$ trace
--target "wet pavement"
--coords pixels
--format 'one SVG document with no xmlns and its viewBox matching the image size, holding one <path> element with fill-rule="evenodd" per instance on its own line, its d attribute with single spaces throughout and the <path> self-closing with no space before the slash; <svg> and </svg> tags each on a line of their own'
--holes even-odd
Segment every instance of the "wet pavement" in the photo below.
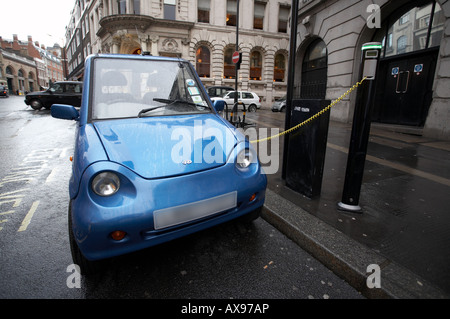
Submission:
<svg viewBox="0 0 450 319">
<path fill-rule="evenodd" d="M 264 218 L 282 230 L 317 257 L 326 265 L 370 297 L 417 298 L 449 298 L 450 292 L 450 142 L 420 136 L 420 129 L 414 129 L 401 133 L 402 127 L 372 123 L 359 204 L 363 213 L 350 213 L 337 210 L 337 205 L 342 198 L 351 128 L 350 124 L 330 121 L 329 131 L 321 193 L 319 197 L 311 199 L 286 187 L 285 182 L 281 177 L 281 157 L 279 171 L 268 176 L 269 183 Z M 247 114 L 247 122 L 255 124 L 257 128 L 278 127 L 284 129 L 284 113 L 272 113 L 269 109 Z M 381 269 L 381 289 L 368 289 L 366 283 L 368 264 L 378 264 Z M 279 142 L 281 155 L 283 146 L 283 136 Z"/>
</svg>

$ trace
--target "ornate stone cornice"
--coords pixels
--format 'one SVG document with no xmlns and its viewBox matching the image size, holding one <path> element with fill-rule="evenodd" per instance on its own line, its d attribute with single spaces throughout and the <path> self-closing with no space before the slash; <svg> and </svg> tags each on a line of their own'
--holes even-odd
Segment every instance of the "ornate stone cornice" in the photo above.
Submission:
<svg viewBox="0 0 450 319">
<path fill-rule="evenodd" d="M 155 20 L 153 17 L 141 15 L 130 15 L 112 15 L 103 17 L 99 22 L 100 28 L 97 33 L 97 36 L 101 37 L 108 33 L 114 33 L 118 30 L 129 29 L 137 29 L 142 32 L 146 30 Z"/>
<path fill-rule="evenodd" d="M 170 28 L 183 29 L 190 29 L 194 26 L 193 22 L 170 20 L 161 19 L 157 19 L 153 17 L 144 15 L 123 14 L 125 15 L 112 15 L 104 17 L 99 21 L 100 27 L 97 33 L 97 36 L 102 37 L 108 33 L 114 34 L 118 30 L 122 30 L 126 29 L 135 30 L 142 32 L 146 31 L 150 26 L 161 26 Z"/>
</svg>

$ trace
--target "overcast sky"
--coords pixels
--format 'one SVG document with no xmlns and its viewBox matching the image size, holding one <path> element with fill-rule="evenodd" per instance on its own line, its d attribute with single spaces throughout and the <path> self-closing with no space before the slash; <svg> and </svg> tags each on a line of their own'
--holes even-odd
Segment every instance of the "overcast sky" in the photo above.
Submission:
<svg viewBox="0 0 450 319">
<path fill-rule="evenodd" d="M 34 41 L 46 46 L 52 46 L 56 43 L 63 45 L 65 41 L 65 28 L 68 24 L 70 20 L 70 13 L 74 6 L 76 0 L 11 0 L 13 1 L 0 0 L 1 7 L 0 30 L 0 35 L 3 39 L 13 40 L 13 33 L 18 35 L 19 40 L 27 42 L 29 34 Z"/>
</svg>

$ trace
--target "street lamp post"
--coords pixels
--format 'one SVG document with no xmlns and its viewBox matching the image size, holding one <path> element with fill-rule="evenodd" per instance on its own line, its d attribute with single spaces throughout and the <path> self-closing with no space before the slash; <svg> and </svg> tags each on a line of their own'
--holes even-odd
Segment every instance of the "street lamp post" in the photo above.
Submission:
<svg viewBox="0 0 450 319">
<path fill-rule="evenodd" d="M 294 86 L 295 68 L 296 44 L 297 34 L 298 12 L 298 0 L 292 0 L 291 11 L 291 24 L 290 43 L 289 54 L 288 81 L 286 101 L 285 127 L 285 131 L 290 128 L 292 103 Z M 287 158 L 289 143 L 289 134 L 284 135 L 283 161 L 282 170 L 282 178 L 286 180 L 286 174 Z"/>
</svg>

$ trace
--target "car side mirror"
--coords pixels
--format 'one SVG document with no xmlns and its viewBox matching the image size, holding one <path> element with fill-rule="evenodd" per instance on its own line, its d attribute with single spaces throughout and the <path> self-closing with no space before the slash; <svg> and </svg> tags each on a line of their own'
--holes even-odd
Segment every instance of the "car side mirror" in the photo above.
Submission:
<svg viewBox="0 0 450 319">
<path fill-rule="evenodd" d="M 60 104 L 53 104 L 51 107 L 51 116 L 55 118 L 69 120 L 74 120 L 78 121 L 79 119 L 79 113 L 74 107 L 70 105 Z"/>
<path fill-rule="evenodd" d="M 216 112 L 220 112 L 224 110 L 225 105 L 225 101 L 221 100 L 215 100 L 213 104 L 213 106 L 216 111 Z"/>
</svg>

